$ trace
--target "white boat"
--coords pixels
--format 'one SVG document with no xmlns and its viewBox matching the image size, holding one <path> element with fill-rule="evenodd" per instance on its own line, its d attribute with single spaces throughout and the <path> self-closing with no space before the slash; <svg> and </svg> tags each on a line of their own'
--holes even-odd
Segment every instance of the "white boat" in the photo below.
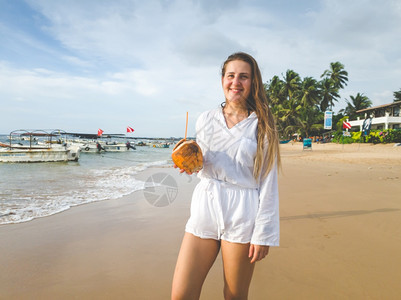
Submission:
<svg viewBox="0 0 401 300">
<path fill-rule="evenodd" d="M 16 163 L 23 162 L 57 162 L 78 161 L 81 150 L 79 146 L 75 145 L 71 145 L 66 143 L 62 144 L 53 144 L 50 139 L 58 134 L 53 132 L 49 134 L 43 131 L 38 131 L 30 132 L 23 130 L 11 132 L 10 137 L 14 134 L 21 134 L 25 137 L 29 137 L 29 144 L 8 144 L 0 143 L 0 162 L 12 162 Z M 49 142 L 43 145 L 33 144 L 33 137 L 47 138 Z"/>
<path fill-rule="evenodd" d="M 129 151 L 130 149 L 134 150 L 136 149 L 134 145 L 135 144 L 133 144 L 129 142 L 124 143 L 114 142 L 107 142 L 103 144 L 102 145 L 102 146 L 106 152 L 122 152 Z"/>
<path fill-rule="evenodd" d="M 126 143 L 112 142 L 96 141 L 98 142 L 88 142 L 81 144 L 81 148 L 82 152 L 90 153 L 111 152 L 125 152 L 130 150 L 131 149 L 136 150 L 135 145 L 129 142 Z"/>
<path fill-rule="evenodd" d="M 52 148 L 46 148 L 40 149 L 36 148 L 28 149 L 18 149 L 14 148 L 10 149 L 4 148 L 0 148 L 0 162 L 59 162 L 74 161 L 78 161 L 80 152 L 80 148 L 78 147 L 74 149 L 73 147 L 68 148 L 64 148 L 59 147 L 55 148 L 51 147 Z"/>
</svg>

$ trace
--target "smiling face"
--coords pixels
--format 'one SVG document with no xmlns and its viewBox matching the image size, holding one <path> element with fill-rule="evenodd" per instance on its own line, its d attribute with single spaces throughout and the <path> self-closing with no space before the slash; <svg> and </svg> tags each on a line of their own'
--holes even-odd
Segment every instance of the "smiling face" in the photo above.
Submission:
<svg viewBox="0 0 401 300">
<path fill-rule="evenodd" d="M 222 85 L 225 97 L 227 102 L 236 105 L 246 106 L 246 101 L 250 94 L 251 90 L 252 79 L 251 72 L 251 66 L 247 62 L 240 60 L 234 60 L 227 63 L 225 67 L 225 72 L 222 77 Z"/>
</svg>

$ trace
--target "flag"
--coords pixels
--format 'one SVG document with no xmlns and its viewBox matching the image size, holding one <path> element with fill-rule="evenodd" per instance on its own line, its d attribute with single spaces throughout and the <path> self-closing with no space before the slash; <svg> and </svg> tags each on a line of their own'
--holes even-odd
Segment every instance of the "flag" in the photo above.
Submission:
<svg viewBox="0 0 401 300">
<path fill-rule="evenodd" d="M 103 130 L 99 128 L 98 130 L 98 134 L 96 135 L 101 136 L 104 131 Z"/>
<path fill-rule="evenodd" d="M 135 131 L 134 130 L 132 127 L 128 126 L 127 127 L 127 133 L 131 133 Z"/>
<path fill-rule="evenodd" d="M 343 129 L 351 129 L 351 124 L 348 122 L 343 121 Z"/>
</svg>

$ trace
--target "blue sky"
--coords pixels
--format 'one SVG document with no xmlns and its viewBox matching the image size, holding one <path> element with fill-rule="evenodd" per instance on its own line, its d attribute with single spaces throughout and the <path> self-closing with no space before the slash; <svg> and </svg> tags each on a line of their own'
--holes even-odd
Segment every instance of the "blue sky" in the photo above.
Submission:
<svg viewBox="0 0 401 300">
<path fill-rule="evenodd" d="M 345 107 L 345 99 L 360 92 L 369 97 L 375 105 L 393 102 L 393 92 L 401 89 L 401 2 L 397 0 L 356 0 L 288 1 L 182 0 L 137 1 L 133 0 L 69 0 L 0 0 L 0 92 L 1 110 L 0 133 L 7 133 L 16 129 L 62 129 L 66 131 L 96 133 L 99 127 L 106 133 L 125 133 L 127 125 L 135 129 L 133 136 L 166 137 L 185 135 L 185 115 L 188 110 L 190 119 L 188 135 L 193 135 L 195 120 L 202 111 L 216 107 L 224 100 L 219 73 L 221 64 L 229 54 L 238 51 L 248 52 L 258 60 L 265 82 L 291 68 L 303 77 L 310 76 L 318 79 L 331 62 L 340 61 L 349 73 L 349 84 L 341 93 L 342 99 L 334 108 L 335 112 Z"/>
</svg>

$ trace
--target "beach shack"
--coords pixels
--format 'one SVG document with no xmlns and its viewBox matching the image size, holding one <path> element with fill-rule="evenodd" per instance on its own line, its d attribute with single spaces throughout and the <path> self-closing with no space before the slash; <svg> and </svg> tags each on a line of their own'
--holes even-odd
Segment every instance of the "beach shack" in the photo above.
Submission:
<svg viewBox="0 0 401 300">
<path fill-rule="evenodd" d="M 349 120 L 352 130 L 362 131 L 363 125 L 365 119 L 371 118 L 371 129 L 374 130 L 397 129 L 401 129 L 401 101 L 388 104 L 381 105 L 360 110 L 355 112 L 360 115 L 356 120 Z"/>
</svg>

